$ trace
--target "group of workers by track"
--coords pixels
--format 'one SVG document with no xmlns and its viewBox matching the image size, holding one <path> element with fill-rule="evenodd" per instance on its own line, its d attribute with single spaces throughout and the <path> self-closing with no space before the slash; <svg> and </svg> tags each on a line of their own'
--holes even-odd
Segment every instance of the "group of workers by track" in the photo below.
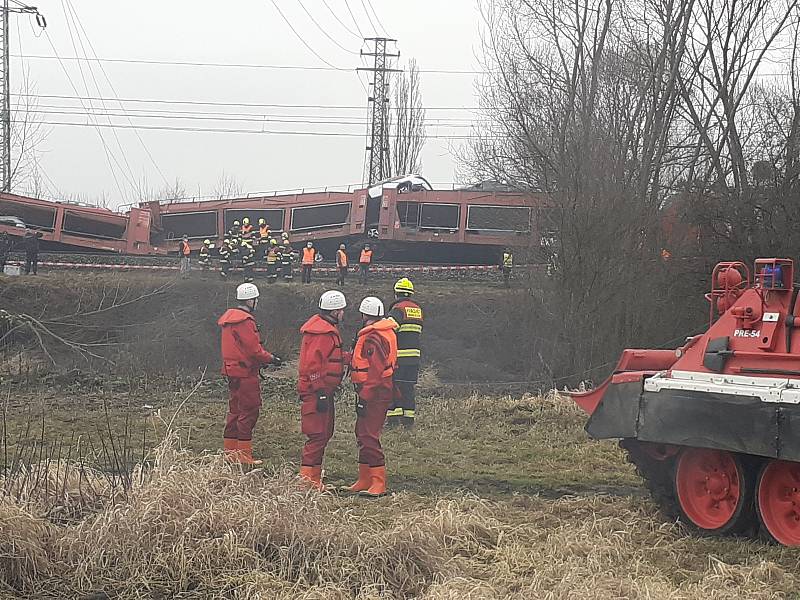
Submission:
<svg viewBox="0 0 800 600">
<path fill-rule="evenodd" d="M 300 329 L 301 337 L 297 387 L 300 403 L 301 430 L 307 439 L 302 450 L 300 476 L 305 483 L 320 491 L 325 491 L 322 467 L 325 450 L 334 433 L 335 419 L 335 396 L 348 376 L 356 392 L 356 417 L 355 434 L 358 450 L 358 479 L 342 491 L 369 497 L 386 495 L 386 462 L 380 439 L 384 425 L 413 428 L 416 416 L 415 386 L 418 378 L 421 357 L 420 342 L 423 325 L 423 310 L 414 299 L 414 284 L 407 278 L 402 278 L 394 284 L 395 301 L 386 309 L 383 302 L 375 296 L 366 296 L 359 305 L 361 325 L 350 350 L 345 350 L 340 331 L 348 303 L 344 294 L 338 290 L 325 291 L 318 301 L 318 312 L 309 318 Z M 228 380 L 229 406 L 223 436 L 224 452 L 227 460 L 248 465 L 257 465 L 262 462 L 253 457 L 252 437 L 261 404 L 259 371 L 268 365 L 281 366 L 283 361 L 280 357 L 265 350 L 255 315 L 260 293 L 256 285 L 246 282 L 236 287 L 237 306 L 226 311 L 217 322 L 221 329 L 222 373 Z"/>
<path fill-rule="evenodd" d="M 317 251 L 312 241 L 308 241 L 299 253 L 293 249 L 288 232 L 282 232 L 279 237 L 275 237 L 265 219 L 259 219 L 258 228 L 252 226 L 248 217 L 240 221 L 236 220 L 232 225 L 216 248 L 220 267 L 220 276 L 226 278 L 230 276 L 232 269 L 241 268 L 246 283 L 253 283 L 255 270 L 260 263 L 266 268 L 266 279 L 268 283 L 274 283 L 281 279 L 288 282 L 294 279 L 293 264 L 298 257 L 301 265 L 301 279 L 303 283 L 311 283 L 314 266 L 323 260 L 322 254 Z M 337 285 L 344 285 L 350 268 L 346 245 L 341 243 L 336 253 Z M 370 267 L 373 261 L 373 250 L 366 243 L 359 253 L 358 270 L 361 283 L 367 283 Z M 186 235 L 179 243 L 178 252 L 181 276 L 187 278 L 191 269 L 191 248 Z M 205 273 L 212 268 L 212 251 L 214 247 L 210 239 L 205 239 L 199 251 L 198 264 Z"/>
</svg>

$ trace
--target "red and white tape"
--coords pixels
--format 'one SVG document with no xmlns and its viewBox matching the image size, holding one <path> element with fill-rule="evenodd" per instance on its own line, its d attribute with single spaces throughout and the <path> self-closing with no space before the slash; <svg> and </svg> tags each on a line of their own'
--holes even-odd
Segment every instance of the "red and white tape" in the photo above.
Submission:
<svg viewBox="0 0 800 600">
<path fill-rule="evenodd" d="M 375 266 L 370 268 L 370 273 L 406 273 L 411 272 L 420 273 L 446 271 L 451 272 L 474 271 L 492 271 L 497 270 L 497 266 L 483 265 L 410 265 L 406 266 Z M 161 271 L 180 270 L 178 265 L 138 265 L 122 264 L 55 262 L 45 261 L 37 264 L 41 266 L 64 268 L 102 269 L 121 270 L 152 270 Z M 314 271 L 318 273 L 337 273 L 339 269 L 332 267 L 315 267 Z M 267 272 L 264 267 L 256 267 L 254 272 Z M 9 261 L 9 264 L 16 264 L 23 266 L 20 262 Z M 198 270 L 195 266 L 194 270 Z"/>
</svg>

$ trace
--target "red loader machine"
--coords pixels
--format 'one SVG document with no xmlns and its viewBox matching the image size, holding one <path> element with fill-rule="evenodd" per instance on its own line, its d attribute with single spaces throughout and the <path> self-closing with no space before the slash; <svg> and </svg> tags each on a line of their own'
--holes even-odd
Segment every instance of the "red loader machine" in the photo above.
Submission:
<svg viewBox="0 0 800 600">
<path fill-rule="evenodd" d="M 679 518 L 707 534 L 763 534 L 786 546 L 800 546 L 800 299 L 794 283 L 793 261 L 788 259 L 758 259 L 753 274 L 743 262 L 723 262 L 714 267 L 711 280 L 709 327 L 705 333 L 691 337 L 677 350 L 625 349 L 614 372 L 599 388 L 570 395 L 590 416 L 585 430 L 595 439 L 620 438 L 620 445 L 646 481 L 654 499 L 668 518 Z"/>
</svg>

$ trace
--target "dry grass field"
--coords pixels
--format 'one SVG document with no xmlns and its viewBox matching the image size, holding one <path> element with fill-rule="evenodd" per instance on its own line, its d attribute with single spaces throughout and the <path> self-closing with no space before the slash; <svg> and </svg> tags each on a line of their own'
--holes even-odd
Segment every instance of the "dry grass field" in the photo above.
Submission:
<svg viewBox="0 0 800 600">
<path fill-rule="evenodd" d="M 478 386 L 440 383 L 530 379 L 536 375 L 522 356 L 516 316 L 518 297 L 496 287 L 466 296 L 457 283 L 425 284 L 421 296 L 431 322 L 426 326 L 425 350 L 430 366 L 422 379 L 418 429 L 385 433 L 391 495 L 373 501 L 308 491 L 295 477 L 301 444 L 294 364 L 270 373 L 263 385 L 264 404 L 255 439 L 255 452 L 266 461 L 263 468 L 248 471 L 224 463 L 219 452 L 227 389 L 216 372 L 218 335 L 214 320 L 230 299 L 231 286 L 216 282 L 176 282 L 152 275 L 57 274 L 43 278 L 0 281 L 0 307 L 16 317 L 0 319 L 0 528 L 0 598 L 159 599 L 539 599 L 646 599 L 800 598 L 800 553 L 756 540 L 699 538 L 680 524 L 664 521 L 616 443 L 590 441 L 583 430 L 585 416 L 565 397 L 522 392 L 519 386 Z M 298 325 L 310 314 L 322 285 L 267 288 L 260 314 L 265 321 L 269 347 L 291 359 L 296 354 Z M 337 427 L 324 464 L 327 483 L 350 484 L 356 474 L 353 397 L 347 390 L 337 400 Z M 387 293 L 387 282 L 376 282 L 374 288 L 353 288 L 348 294 Z M 356 319 L 349 317 L 344 338 L 352 336 Z"/>
<path fill-rule="evenodd" d="M 375 501 L 309 492 L 294 477 L 300 443 L 298 412 L 288 371 L 266 382 L 264 411 L 257 431 L 256 450 L 266 461 L 264 468 L 246 472 L 224 463 L 218 453 L 225 390 L 215 380 L 134 391 L 77 393 L 53 389 L 6 397 L 6 450 L 40 458 L 40 467 L 22 471 L 0 482 L 8 493 L 0 505 L 0 588 L 7 597 L 67 598 L 389 598 L 462 599 L 471 598 L 792 598 L 800 588 L 797 552 L 753 540 L 698 538 L 679 524 L 664 522 L 614 443 L 589 441 L 582 429 L 583 415 L 568 400 L 557 396 L 460 396 L 452 391 L 428 389 L 421 403 L 420 425 L 414 432 L 390 431 L 385 435 L 392 495 Z M 339 398 L 337 432 L 325 463 L 328 483 L 346 483 L 355 475 L 352 404 L 348 393 Z M 67 447 L 83 444 L 66 462 Z"/>
</svg>

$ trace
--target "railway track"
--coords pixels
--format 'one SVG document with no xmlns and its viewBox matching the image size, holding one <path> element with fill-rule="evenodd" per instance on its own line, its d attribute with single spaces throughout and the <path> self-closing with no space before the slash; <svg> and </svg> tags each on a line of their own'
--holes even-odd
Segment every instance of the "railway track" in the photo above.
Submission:
<svg viewBox="0 0 800 600">
<path fill-rule="evenodd" d="M 81 253 L 41 252 L 39 266 L 44 269 L 63 270 L 71 269 L 105 271 L 144 271 L 163 272 L 178 271 L 177 257 L 129 255 L 105 253 Z M 501 279 L 497 266 L 491 265 L 421 264 L 377 263 L 370 268 L 370 276 L 387 278 L 410 274 L 419 278 L 439 280 L 487 280 Z M 333 277 L 337 271 L 333 262 L 321 262 L 316 265 L 314 270 L 316 275 L 329 276 Z M 8 263 L 24 266 L 24 254 L 11 253 Z M 217 260 L 213 260 L 211 272 L 219 272 L 219 265 Z M 258 266 L 254 272 L 263 274 L 267 269 L 263 266 Z M 199 270 L 195 260 L 193 262 L 193 270 Z M 237 268 L 232 270 L 232 275 L 242 271 Z M 355 268 L 351 266 L 351 273 L 355 273 Z"/>
</svg>

